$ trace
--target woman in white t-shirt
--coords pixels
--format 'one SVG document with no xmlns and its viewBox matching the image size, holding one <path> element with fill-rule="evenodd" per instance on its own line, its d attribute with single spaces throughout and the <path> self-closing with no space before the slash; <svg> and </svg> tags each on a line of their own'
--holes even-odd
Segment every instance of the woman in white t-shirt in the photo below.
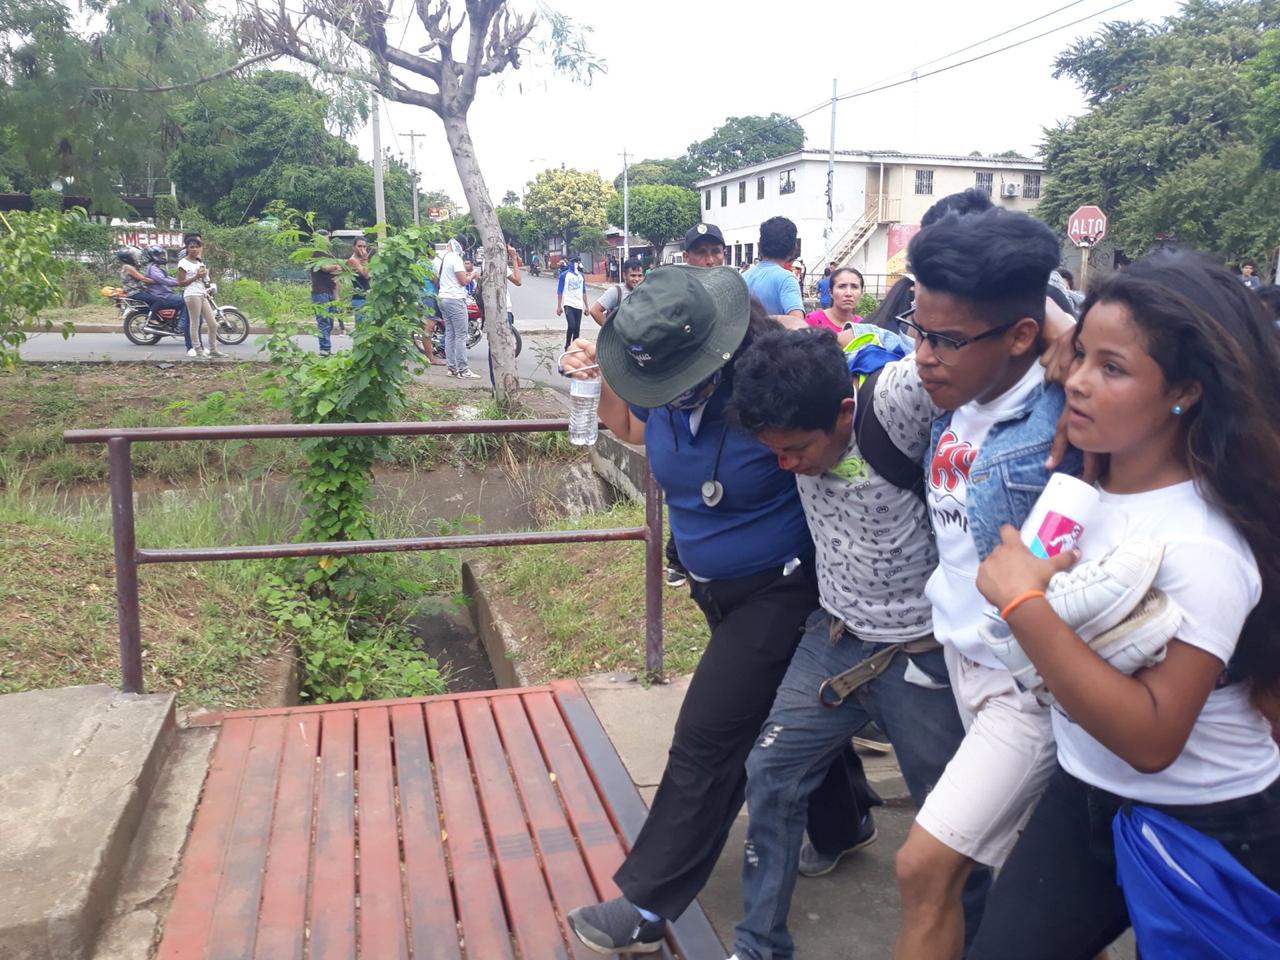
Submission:
<svg viewBox="0 0 1280 960">
<path fill-rule="evenodd" d="M 1264 884 L 1280 892 L 1280 755 L 1261 707 L 1276 704 L 1280 681 L 1280 398 L 1280 341 L 1261 304 L 1224 269 L 1193 253 L 1154 254 L 1107 278 L 1090 295 L 1076 338 L 1076 357 L 1067 387 L 1069 439 L 1084 451 L 1110 455 L 1099 504 L 1081 542 L 1082 557 L 1092 560 L 1131 538 L 1145 537 L 1164 545 L 1163 559 L 1154 583 L 1183 613 L 1162 661 L 1128 676 L 1094 652 L 1058 617 L 1042 593 L 1051 575 L 1074 561 L 1074 554 L 1040 561 L 1006 527 L 1004 541 L 979 568 L 978 587 L 999 609 L 1057 701 L 1053 719 L 1060 765 L 992 892 L 969 960 L 1034 957 L 1040 960 L 1092 958 L 1131 924 L 1117 876 L 1111 819 L 1128 800 L 1155 807 L 1217 840 Z"/>
<path fill-rule="evenodd" d="M 182 290 L 190 325 L 190 333 L 193 344 L 188 350 L 188 357 L 204 356 L 211 358 L 220 358 L 226 356 L 218 347 L 216 321 L 214 311 L 208 296 L 206 284 L 209 269 L 202 259 L 203 243 L 200 234 L 188 234 L 185 238 L 186 243 L 185 256 L 178 262 L 177 284 Z M 208 349 L 202 347 L 202 329 L 207 329 L 209 341 Z"/>
</svg>

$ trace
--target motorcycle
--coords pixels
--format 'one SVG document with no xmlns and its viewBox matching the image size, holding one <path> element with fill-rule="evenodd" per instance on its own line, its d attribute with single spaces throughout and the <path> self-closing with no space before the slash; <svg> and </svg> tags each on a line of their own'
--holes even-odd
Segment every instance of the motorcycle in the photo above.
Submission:
<svg viewBox="0 0 1280 960">
<path fill-rule="evenodd" d="M 166 337 L 183 338 L 180 323 L 180 310 L 176 308 L 157 308 L 143 301 L 127 297 L 121 288 L 104 288 L 102 292 L 110 299 L 120 312 L 125 335 L 133 344 L 150 347 Z M 237 307 L 219 305 L 216 300 L 217 284 L 207 284 L 207 294 L 213 307 L 217 326 L 217 340 L 223 345 L 235 345 L 243 342 L 249 335 L 249 321 Z"/>
<path fill-rule="evenodd" d="M 423 330 L 415 331 L 413 335 L 414 344 L 421 353 L 429 359 L 433 356 L 443 359 L 446 357 L 444 342 L 444 322 L 436 318 L 434 331 L 429 336 L 430 350 L 428 354 L 428 338 Z M 466 347 L 469 350 L 479 342 L 484 332 L 484 318 L 482 308 L 475 298 L 469 296 L 467 300 L 468 320 Z M 514 327 L 514 316 L 509 310 L 506 317 L 515 341 L 515 356 L 519 356 L 522 349 L 522 338 L 519 331 Z"/>
</svg>

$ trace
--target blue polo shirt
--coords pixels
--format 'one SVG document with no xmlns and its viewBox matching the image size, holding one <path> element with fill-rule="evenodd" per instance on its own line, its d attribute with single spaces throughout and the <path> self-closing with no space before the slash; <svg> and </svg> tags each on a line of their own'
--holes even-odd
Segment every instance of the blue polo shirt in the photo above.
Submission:
<svg viewBox="0 0 1280 960">
<path fill-rule="evenodd" d="M 763 306 L 769 315 L 785 315 L 795 310 L 804 311 L 803 301 L 798 280 L 795 274 L 774 262 L 763 260 L 750 268 L 743 276 L 750 292 Z"/>
<path fill-rule="evenodd" d="M 666 495 L 669 521 L 682 564 L 700 578 L 714 580 L 740 577 L 783 566 L 793 558 L 810 559 L 814 550 L 793 474 L 780 469 L 775 456 L 749 433 L 728 424 L 725 413 L 731 391 L 722 385 L 706 404 L 696 437 L 690 429 L 690 412 L 666 407 L 651 409 L 632 407 L 633 414 L 645 422 L 645 445 L 651 469 Z M 723 445 L 715 475 L 724 488 L 723 498 L 714 508 L 704 505 L 700 485 L 713 478 L 713 465 L 723 435 Z"/>
</svg>

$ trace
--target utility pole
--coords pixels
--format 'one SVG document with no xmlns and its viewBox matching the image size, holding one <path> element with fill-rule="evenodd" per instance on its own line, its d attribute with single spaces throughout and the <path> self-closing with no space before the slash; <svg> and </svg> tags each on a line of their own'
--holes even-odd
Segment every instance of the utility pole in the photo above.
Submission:
<svg viewBox="0 0 1280 960">
<path fill-rule="evenodd" d="M 623 207 L 624 216 L 623 247 L 622 263 L 629 259 L 629 174 L 627 153 L 624 146 L 623 157 L 624 164 Z M 621 267 L 618 276 L 621 278 Z"/>
<path fill-rule="evenodd" d="M 831 107 L 830 136 L 827 178 L 827 194 L 826 225 L 824 231 L 824 259 L 829 264 L 833 232 L 834 210 L 834 162 L 836 127 L 837 93 L 837 79 L 833 78 L 832 86 Z"/>
<path fill-rule="evenodd" d="M 383 159 L 380 128 L 380 99 L 375 91 L 371 98 L 372 131 L 373 145 L 373 162 L 375 205 L 375 214 L 378 226 L 378 237 L 386 237 L 386 225 L 385 200 L 383 174 Z"/>
<path fill-rule="evenodd" d="M 416 139 L 427 135 L 415 132 L 410 132 L 406 135 L 410 140 L 411 145 L 410 152 L 410 161 L 412 188 L 412 205 L 414 222 L 415 226 L 420 226 L 419 200 L 417 184 L 418 180 L 418 173 L 416 167 Z"/>
</svg>

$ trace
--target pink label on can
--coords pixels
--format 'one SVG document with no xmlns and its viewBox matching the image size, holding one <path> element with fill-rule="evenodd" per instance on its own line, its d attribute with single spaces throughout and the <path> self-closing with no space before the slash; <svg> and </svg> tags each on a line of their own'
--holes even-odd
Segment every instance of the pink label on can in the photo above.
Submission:
<svg viewBox="0 0 1280 960">
<path fill-rule="evenodd" d="M 1083 526 L 1076 521 L 1053 511 L 1048 511 L 1029 547 L 1032 553 L 1041 558 L 1049 558 L 1076 547 L 1083 532 Z"/>
</svg>

